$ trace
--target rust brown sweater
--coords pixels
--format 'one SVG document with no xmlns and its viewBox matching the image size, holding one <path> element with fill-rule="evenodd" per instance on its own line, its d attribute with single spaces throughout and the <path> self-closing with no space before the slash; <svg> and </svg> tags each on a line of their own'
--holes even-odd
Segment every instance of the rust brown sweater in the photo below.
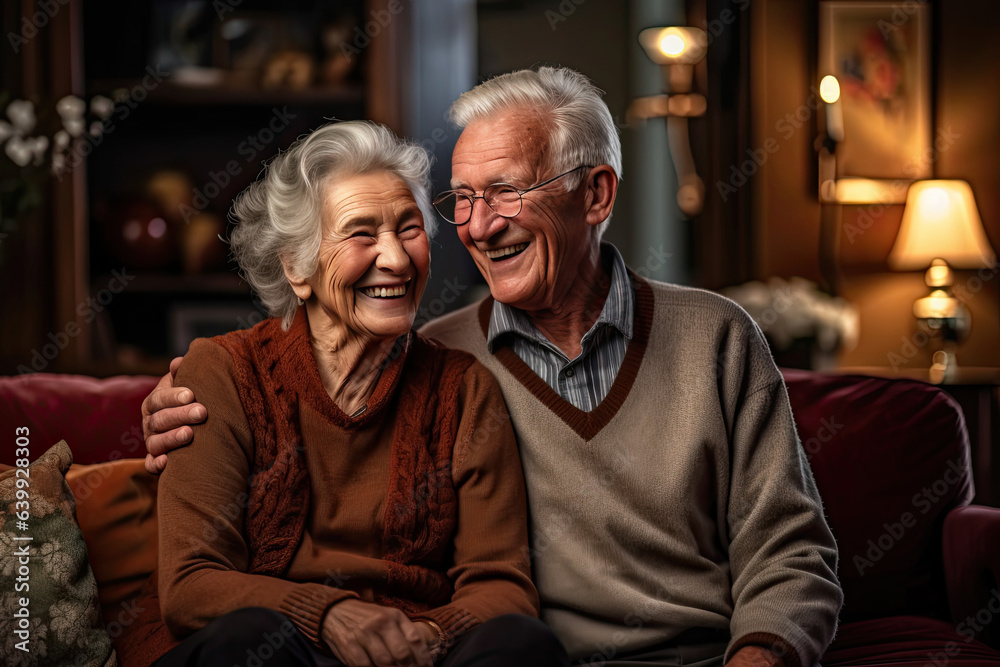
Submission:
<svg viewBox="0 0 1000 667">
<path fill-rule="evenodd" d="M 194 445 L 173 452 L 158 489 L 160 532 L 159 596 L 164 620 L 174 635 L 181 638 L 231 610 L 258 605 L 287 613 L 306 635 L 318 642 L 325 611 L 349 596 L 395 606 L 414 618 L 433 620 L 454 635 L 494 616 L 514 612 L 537 615 L 537 594 L 529 577 L 524 483 L 513 433 L 499 388 L 489 371 L 469 356 L 412 336 L 408 352 L 387 365 L 365 413 L 354 419 L 342 413 L 325 392 L 311 350 L 303 310 L 288 333 L 269 321 L 247 331 L 193 343 L 176 378 L 209 408 L 208 420 L 195 428 Z M 248 394 L 242 353 L 257 349 L 264 339 L 272 353 L 268 378 Z M 429 387 L 427 358 L 435 358 L 439 376 L 446 380 L 450 368 L 456 381 Z M 286 498 L 298 474 L 305 492 Z M 261 463 L 260 450 L 277 446 L 278 454 Z M 300 441 L 281 450 L 290 430 Z M 293 505 L 304 497 L 307 505 L 297 512 Z M 270 410 L 259 409 L 252 401 L 261 400 Z"/>
</svg>

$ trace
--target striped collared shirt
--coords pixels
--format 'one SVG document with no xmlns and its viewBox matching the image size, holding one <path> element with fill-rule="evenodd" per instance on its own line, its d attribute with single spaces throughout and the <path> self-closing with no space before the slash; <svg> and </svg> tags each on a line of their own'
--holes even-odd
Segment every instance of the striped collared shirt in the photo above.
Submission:
<svg viewBox="0 0 1000 667">
<path fill-rule="evenodd" d="M 611 263 L 611 286 L 600 315 L 594 324 L 581 340 L 581 353 L 576 359 L 571 360 L 531 323 L 523 311 L 494 300 L 486 341 L 491 351 L 502 345 L 509 345 L 520 358 L 561 397 L 582 411 L 589 412 L 595 409 L 608 394 L 620 368 L 633 333 L 634 309 L 634 289 L 628 276 L 624 261 L 617 249 L 609 243 L 602 243 L 602 256 Z"/>
</svg>

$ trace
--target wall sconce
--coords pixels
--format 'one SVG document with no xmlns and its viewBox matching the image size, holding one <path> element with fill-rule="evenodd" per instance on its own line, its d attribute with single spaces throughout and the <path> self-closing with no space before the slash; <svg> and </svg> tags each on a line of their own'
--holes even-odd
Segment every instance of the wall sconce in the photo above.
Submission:
<svg viewBox="0 0 1000 667">
<path fill-rule="evenodd" d="M 824 204 L 903 204 L 909 187 L 915 181 L 903 179 L 882 179 L 838 176 L 836 153 L 838 145 L 845 141 L 847 131 L 845 125 L 840 83 L 836 76 L 831 74 L 823 77 L 819 85 L 819 93 L 822 104 L 820 131 L 815 147 L 819 154 L 819 201 Z"/>
<path fill-rule="evenodd" d="M 837 152 L 839 145 L 845 141 L 847 130 L 845 125 L 841 86 L 837 76 L 829 74 L 822 77 L 819 84 L 820 110 L 818 121 L 819 134 L 814 147 L 818 154 L 818 196 L 820 204 L 820 228 L 818 253 L 821 273 L 826 281 L 825 287 L 832 292 L 837 292 L 839 280 L 836 258 L 839 253 L 840 239 L 840 205 L 881 204 L 904 204 L 907 191 L 913 182 L 909 180 L 844 177 L 838 175 Z"/>
<path fill-rule="evenodd" d="M 896 270 L 926 270 L 925 281 L 930 293 L 914 302 L 913 311 L 917 321 L 941 338 L 940 348 L 934 352 L 930 375 L 931 382 L 940 383 L 952 380 L 957 369 L 953 350 L 969 335 L 971 317 L 966 307 L 953 294 L 954 275 L 951 268 L 974 268 L 993 265 L 996 257 L 985 233 L 972 190 L 967 182 L 956 180 L 930 180 L 915 182 L 909 189 L 900 229 L 888 259 L 889 267 Z"/>
<path fill-rule="evenodd" d="M 836 149 L 836 144 L 844 141 L 845 135 L 840 83 L 836 76 L 828 75 L 821 80 L 819 92 L 824 105 L 826 129 L 826 144 L 830 153 L 834 153 Z"/>
<path fill-rule="evenodd" d="M 651 61 L 661 66 L 665 87 L 670 93 L 636 98 L 627 109 L 627 118 L 629 122 L 646 120 L 659 117 L 666 118 L 670 152 L 678 177 L 677 201 L 681 211 L 690 216 L 700 214 L 705 202 L 705 186 L 696 169 L 690 145 L 688 118 L 704 116 L 708 103 L 703 95 L 692 92 L 693 86 L 694 67 L 706 57 L 708 40 L 704 30 L 692 27 L 671 26 L 647 28 L 639 33 L 638 41 Z"/>
</svg>

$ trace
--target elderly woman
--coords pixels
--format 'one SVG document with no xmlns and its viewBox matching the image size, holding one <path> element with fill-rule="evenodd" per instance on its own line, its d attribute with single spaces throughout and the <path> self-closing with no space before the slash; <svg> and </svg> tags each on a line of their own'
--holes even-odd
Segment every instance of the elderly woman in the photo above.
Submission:
<svg viewBox="0 0 1000 667">
<path fill-rule="evenodd" d="M 372 122 L 352 121 L 323 125 L 269 162 L 263 175 L 234 202 L 231 246 L 243 273 L 273 317 L 250 329 L 192 343 L 176 376 L 210 410 L 208 420 L 194 429 L 197 445 L 173 453 L 158 486 L 160 553 L 158 591 L 163 623 L 140 644 L 145 653 L 130 662 L 163 665 L 431 665 L 553 665 L 566 660 L 560 643 L 537 618 L 538 598 L 529 575 L 524 485 L 514 436 L 498 385 L 488 371 L 470 356 L 423 339 L 411 329 L 429 273 L 429 238 L 434 227 L 429 205 L 429 161 L 425 152 Z"/>
</svg>

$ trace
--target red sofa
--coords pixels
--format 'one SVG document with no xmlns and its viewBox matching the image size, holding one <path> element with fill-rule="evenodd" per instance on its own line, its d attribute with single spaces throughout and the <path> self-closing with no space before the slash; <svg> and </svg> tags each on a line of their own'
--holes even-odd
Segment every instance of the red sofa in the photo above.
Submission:
<svg viewBox="0 0 1000 667">
<path fill-rule="evenodd" d="M 960 406 L 942 389 L 921 381 L 783 370 L 800 436 L 811 465 L 840 554 L 838 575 L 846 595 L 837 637 L 821 661 L 823 665 L 888 665 L 922 667 L 1000 664 L 1000 596 L 996 590 L 1000 567 L 1000 509 L 969 505 L 974 495 L 968 436 Z"/>
<path fill-rule="evenodd" d="M 846 594 L 839 632 L 821 664 L 959 667 L 1000 663 L 1000 594 L 996 585 L 1000 568 L 1000 509 L 970 506 L 973 495 L 968 437 L 960 408 L 943 390 L 922 382 L 784 369 L 784 373 L 796 421 L 840 549 L 840 577 Z M 40 373 L 26 378 L 0 377 L 0 421 L 6 434 L 18 426 L 30 426 L 36 452 L 65 437 L 74 452 L 74 474 L 67 476 L 78 499 L 78 515 L 98 585 L 106 623 L 125 625 L 121 611 L 155 565 L 155 478 L 142 471 L 143 447 L 139 425 L 140 404 L 159 378 L 145 376 L 101 378 Z M 0 463 L 12 463 L 11 448 L 0 449 Z"/>
</svg>

